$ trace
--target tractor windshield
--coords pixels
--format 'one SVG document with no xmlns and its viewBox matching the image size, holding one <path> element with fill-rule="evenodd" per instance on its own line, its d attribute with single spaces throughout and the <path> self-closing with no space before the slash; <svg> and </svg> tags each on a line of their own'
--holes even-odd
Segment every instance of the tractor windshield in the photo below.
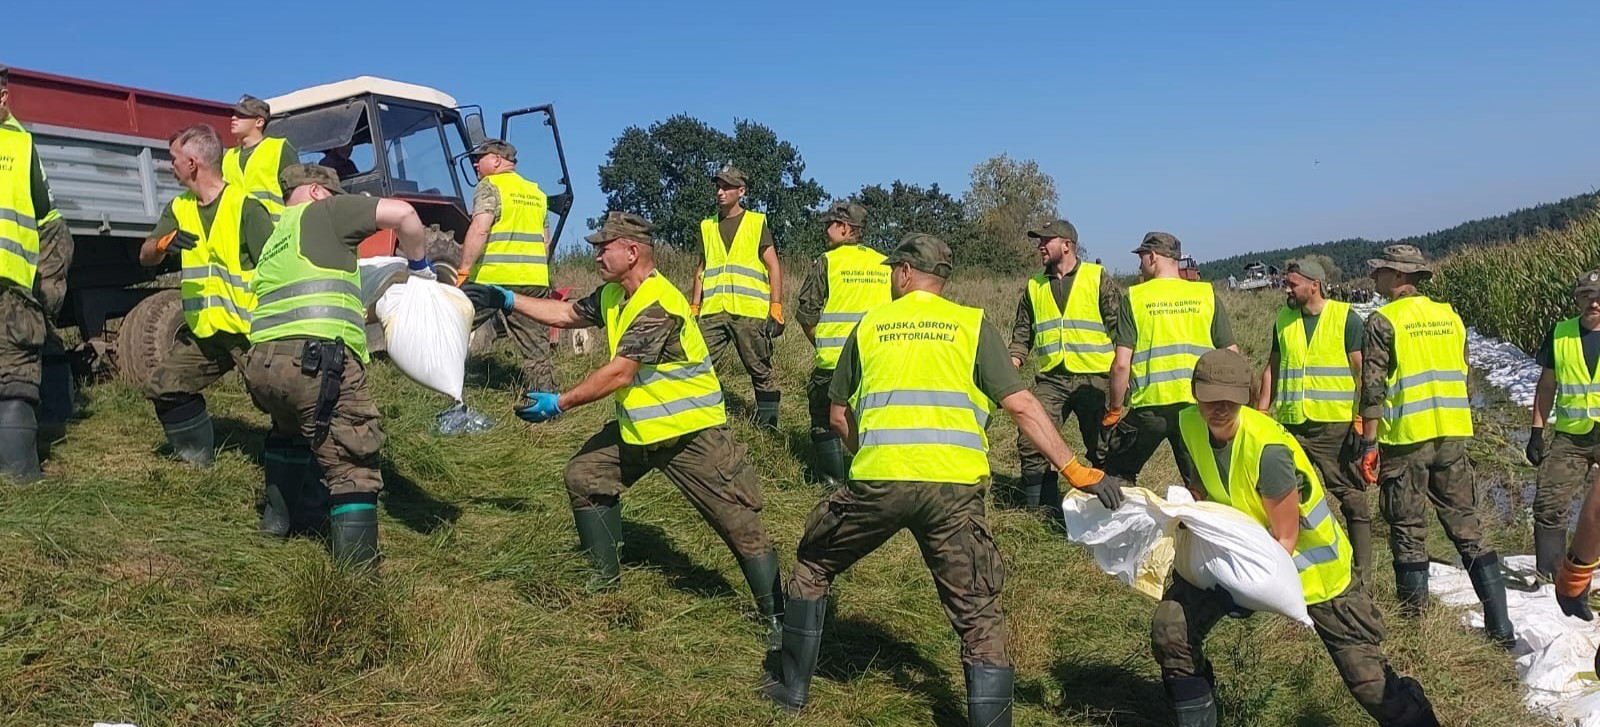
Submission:
<svg viewBox="0 0 1600 727">
<path fill-rule="evenodd" d="M 384 143 L 383 153 L 395 193 L 416 193 L 461 198 L 461 192 L 454 174 L 451 149 L 446 140 L 446 133 L 459 132 L 452 123 L 448 132 L 442 124 L 439 110 L 387 101 L 378 104 L 381 133 Z"/>
</svg>

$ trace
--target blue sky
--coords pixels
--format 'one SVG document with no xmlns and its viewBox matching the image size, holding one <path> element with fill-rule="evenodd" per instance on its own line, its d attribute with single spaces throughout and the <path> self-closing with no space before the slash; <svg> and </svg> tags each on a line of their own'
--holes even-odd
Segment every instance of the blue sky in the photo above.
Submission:
<svg viewBox="0 0 1600 727">
<path fill-rule="evenodd" d="M 727 129 L 737 117 L 763 122 L 799 147 L 812 174 L 835 196 L 897 178 L 962 192 L 972 166 L 995 153 L 1035 159 L 1056 179 L 1062 208 L 1090 249 L 1115 265 L 1149 228 L 1173 231 L 1200 260 L 1245 251 L 1355 236 L 1378 238 L 1413 234 L 1593 189 L 1600 180 L 1600 59 L 1592 33 L 1600 24 L 1600 2 L 1281 3 L 874 3 L 445 3 L 392 0 L 372 5 L 290 2 L 208 5 L 203 15 L 180 3 L 50 3 L 24 2 L 6 10 L 8 32 L 0 63 L 228 101 L 245 91 L 265 96 L 367 73 L 433 86 L 492 112 L 549 100 L 557 105 L 582 215 L 593 216 L 603 204 L 594 172 L 620 130 L 685 112 Z"/>
</svg>

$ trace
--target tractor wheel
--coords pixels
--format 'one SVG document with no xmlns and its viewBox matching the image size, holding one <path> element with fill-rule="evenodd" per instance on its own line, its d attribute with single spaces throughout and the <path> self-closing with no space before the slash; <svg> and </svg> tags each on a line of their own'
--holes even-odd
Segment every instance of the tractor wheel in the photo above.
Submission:
<svg viewBox="0 0 1600 727">
<path fill-rule="evenodd" d="M 453 268 L 461 262 L 462 246 L 455 238 L 453 233 L 441 229 L 436 223 L 428 227 L 426 231 L 426 254 L 431 262 L 448 264 Z"/>
<path fill-rule="evenodd" d="M 120 376 L 127 382 L 143 386 L 162 360 L 168 355 L 184 325 L 181 296 L 178 290 L 166 289 L 147 297 L 125 315 L 118 331 L 115 349 L 115 359 Z"/>
</svg>

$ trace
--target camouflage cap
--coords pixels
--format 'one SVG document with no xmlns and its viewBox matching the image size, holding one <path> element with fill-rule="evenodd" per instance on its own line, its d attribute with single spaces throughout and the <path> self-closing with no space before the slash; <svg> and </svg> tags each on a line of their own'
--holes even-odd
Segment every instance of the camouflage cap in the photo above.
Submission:
<svg viewBox="0 0 1600 727">
<path fill-rule="evenodd" d="M 821 219 L 824 224 L 838 222 L 857 228 L 864 227 L 867 215 L 867 211 L 864 206 L 854 202 L 842 202 L 835 202 L 826 213 L 822 214 Z"/>
<path fill-rule="evenodd" d="M 1181 243 L 1176 237 L 1166 232 L 1153 231 L 1147 233 L 1138 247 L 1131 252 L 1137 254 L 1148 252 L 1177 260 L 1182 256 Z"/>
<path fill-rule="evenodd" d="M 495 154 L 512 163 L 516 162 L 516 148 L 508 142 L 498 139 L 486 139 L 478 144 L 468 155 L 475 158 L 490 154 Z"/>
<path fill-rule="evenodd" d="M 1575 281 L 1573 297 L 1590 298 L 1600 297 L 1600 268 L 1583 274 Z"/>
<path fill-rule="evenodd" d="M 654 227 L 648 220 L 641 216 L 633 213 L 617 211 L 610 211 L 598 231 L 585 237 L 585 240 L 594 245 L 602 245 L 617 239 L 626 239 L 653 246 L 653 239 L 650 233 Z"/>
<path fill-rule="evenodd" d="M 1243 355 L 1229 349 L 1214 349 L 1201 356 L 1195 366 L 1192 377 L 1192 388 L 1195 399 L 1201 403 L 1223 401 L 1233 402 L 1242 405 L 1248 403 L 1254 374 L 1251 364 Z"/>
<path fill-rule="evenodd" d="M 1078 237 L 1076 229 L 1069 221 L 1062 219 L 1057 219 L 1045 222 L 1029 230 L 1026 234 L 1031 238 L 1046 240 L 1059 237 L 1077 243 Z"/>
<path fill-rule="evenodd" d="M 1328 275 L 1324 267 L 1319 262 L 1311 260 L 1290 261 L 1286 268 L 1286 272 L 1297 274 L 1314 281 L 1326 284 Z"/>
<path fill-rule="evenodd" d="M 294 164 L 282 170 L 279 177 L 280 184 L 286 198 L 295 189 L 303 185 L 312 184 L 322 186 L 332 193 L 337 194 L 345 194 L 336 172 L 328 167 L 315 164 Z"/>
<path fill-rule="evenodd" d="M 951 250 L 943 241 L 932 235 L 921 233 L 912 233 L 904 236 L 882 263 L 891 266 L 904 263 L 917 270 L 948 279 L 953 269 Z"/>
<path fill-rule="evenodd" d="M 714 176 L 714 180 L 733 187 L 748 187 L 747 180 L 745 172 L 730 164 L 722 167 Z"/>
<path fill-rule="evenodd" d="M 1418 248 L 1411 245 L 1390 245 L 1385 247 L 1381 256 L 1367 261 L 1368 267 L 1374 271 L 1385 268 L 1394 270 L 1404 273 L 1419 273 L 1426 277 L 1431 277 L 1432 271 L 1425 258 Z"/>
<path fill-rule="evenodd" d="M 264 120 L 271 119 L 271 110 L 268 103 L 251 95 L 246 94 L 241 96 L 239 100 L 232 108 L 233 115 L 242 118 L 259 118 Z"/>
</svg>

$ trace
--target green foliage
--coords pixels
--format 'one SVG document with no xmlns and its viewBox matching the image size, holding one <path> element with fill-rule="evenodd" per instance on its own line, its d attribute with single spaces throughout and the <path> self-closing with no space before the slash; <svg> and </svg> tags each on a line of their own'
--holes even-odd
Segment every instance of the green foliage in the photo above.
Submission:
<svg viewBox="0 0 1600 727">
<path fill-rule="evenodd" d="M 1014 160 L 1003 153 L 977 165 L 971 172 L 971 186 L 962 199 L 975 234 L 962 245 L 951 245 L 958 267 L 976 267 L 993 272 L 1018 273 L 1031 268 L 1036 259 L 1035 246 L 1024 234 L 1032 225 L 1057 217 L 1057 193 L 1053 179 L 1032 160 Z"/>
<path fill-rule="evenodd" d="M 881 251 L 888 251 L 905 235 L 914 232 L 932 234 L 939 237 L 955 249 L 972 239 L 972 228 L 960 201 L 941 190 L 937 183 L 927 187 L 896 180 L 886 188 L 880 184 L 865 186 L 847 199 L 865 206 L 868 211 L 867 225 L 861 236 L 863 242 Z M 821 222 L 813 222 L 803 233 L 789 236 L 782 243 L 787 254 L 809 257 L 819 254 L 827 248 Z"/>
</svg>

